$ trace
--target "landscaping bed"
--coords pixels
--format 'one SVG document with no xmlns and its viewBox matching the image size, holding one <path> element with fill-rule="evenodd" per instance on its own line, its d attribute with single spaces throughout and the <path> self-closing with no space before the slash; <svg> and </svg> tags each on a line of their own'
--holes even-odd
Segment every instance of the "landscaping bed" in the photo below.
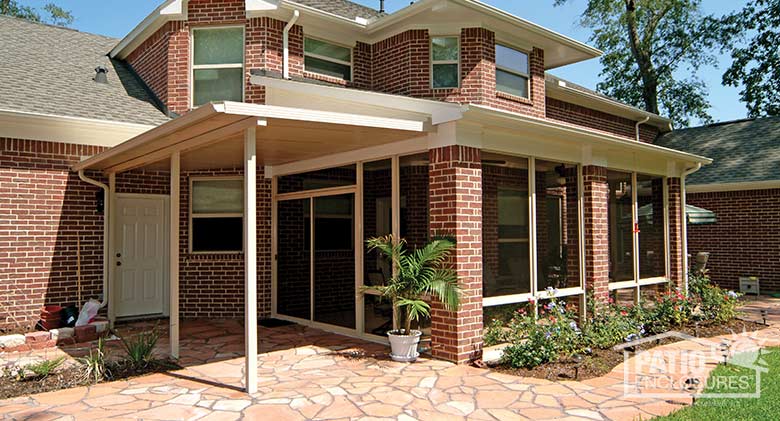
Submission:
<svg viewBox="0 0 780 421">
<path fill-rule="evenodd" d="M 624 355 L 622 351 L 617 351 L 610 348 L 606 349 L 595 348 L 589 355 L 585 355 L 577 368 L 578 363 L 571 358 L 566 358 L 553 362 L 548 362 L 532 368 L 514 368 L 500 363 L 488 365 L 495 371 L 525 377 L 529 377 L 550 380 L 576 380 L 585 380 L 600 377 L 609 373 L 620 364 L 624 362 Z M 762 323 L 735 319 L 729 322 L 721 324 L 700 324 L 698 329 L 700 338 L 706 338 L 737 333 L 757 331 L 768 327 Z M 679 338 L 670 337 L 650 344 L 645 344 L 639 349 L 646 350 L 655 347 L 681 341 Z M 680 327 L 678 331 L 695 337 L 696 329 L 694 325 Z"/>
<path fill-rule="evenodd" d="M 740 294 L 722 289 L 711 283 L 705 270 L 689 274 L 689 291 L 666 287 L 636 304 L 620 298 L 617 291 L 608 296 L 588 297 L 587 319 L 580 319 L 578 309 L 564 298 L 558 298 L 556 289 L 548 288 L 547 296 L 537 302 L 533 299 L 526 303 L 508 306 L 492 312 L 493 316 L 486 320 L 483 338 L 486 347 L 503 343 L 499 359 L 487 362 L 498 370 L 522 376 L 549 379 L 585 379 L 602 376 L 624 361 L 622 348 L 646 349 L 681 340 L 669 337 L 668 332 L 679 332 L 684 337 L 710 337 L 763 329 L 764 324 L 739 320 Z"/>
<path fill-rule="evenodd" d="M 31 377 L 19 380 L 3 378 L 0 382 L 0 400 L 4 399 L 72 388 L 91 385 L 95 382 L 86 378 L 81 367 L 68 367 L 44 377 Z M 103 381 L 105 382 L 120 381 L 148 374 L 181 369 L 174 361 L 155 361 L 144 367 L 137 367 L 130 365 L 116 366 L 111 371 L 111 377 Z"/>
</svg>

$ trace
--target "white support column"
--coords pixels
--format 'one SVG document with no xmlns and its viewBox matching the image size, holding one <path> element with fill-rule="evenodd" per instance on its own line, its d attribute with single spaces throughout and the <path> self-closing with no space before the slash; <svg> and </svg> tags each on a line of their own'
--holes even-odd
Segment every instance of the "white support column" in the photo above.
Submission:
<svg viewBox="0 0 780 421">
<path fill-rule="evenodd" d="M 107 293 L 109 297 L 104 297 L 108 302 L 108 316 L 110 324 L 113 328 L 116 320 L 116 309 L 115 298 L 117 295 L 114 290 L 117 284 L 116 279 L 116 261 L 117 263 L 116 235 L 117 231 L 116 224 L 116 173 L 109 173 L 108 177 L 109 185 L 109 197 L 105 198 L 108 204 L 108 208 L 107 216 L 109 220 L 108 246 L 109 250 L 109 285 Z"/>
<path fill-rule="evenodd" d="M 179 358 L 179 260 L 180 198 L 180 152 L 177 151 L 172 154 L 170 160 L 170 180 L 169 233 L 169 282 L 170 286 L 169 297 L 169 324 L 171 355 L 172 358 Z"/>
<path fill-rule="evenodd" d="M 247 128 L 244 135 L 244 244 L 245 270 L 245 387 L 248 394 L 257 393 L 258 371 L 258 336 L 257 325 L 258 321 L 257 304 L 257 258 L 256 203 L 257 173 L 256 142 L 256 127 Z"/>
</svg>

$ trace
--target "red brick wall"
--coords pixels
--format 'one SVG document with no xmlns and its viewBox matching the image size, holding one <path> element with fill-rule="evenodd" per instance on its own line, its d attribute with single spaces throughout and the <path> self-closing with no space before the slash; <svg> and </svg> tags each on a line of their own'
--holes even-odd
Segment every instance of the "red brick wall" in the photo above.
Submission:
<svg viewBox="0 0 780 421">
<path fill-rule="evenodd" d="M 636 139 L 636 135 L 635 126 L 637 122 L 626 118 L 620 117 L 548 97 L 546 100 L 546 117 L 550 119 L 583 127 L 608 134 L 625 137 L 632 139 Z M 659 132 L 654 126 L 644 124 L 640 126 L 640 141 L 646 143 L 652 143 L 655 139 Z"/>
<path fill-rule="evenodd" d="M 759 276 L 761 292 L 780 291 L 780 220 L 780 189 L 767 189 L 726 192 L 700 193 L 689 193 L 686 198 L 687 203 L 713 211 L 717 216 L 717 223 L 706 225 L 688 225 L 688 251 L 693 257 L 699 252 L 711 252 L 708 266 L 712 279 L 724 288 L 738 289 L 738 278 L 742 276 Z"/>
<path fill-rule="evenodd" d="M 684 286 L 683 247 L 682 240 L 682 226 L 683 216 L 682 212 L 681 183 L 679 178 L 667 178 L 668 192 L 669 219 L 670 259 L 670 278 L 673 284 L 680 288 Z"/>
<path fill-rule="evenodd" d="M 82 292 L 84 298 L 95 297 L 102 292 L 102 262 L 103 216 L 96 211 L 96 187 L 81 182 L 75 173 L 69 172 L 69 167 L 85 156 L 100 152 L 100 147 L 0 138 L 0 253 L 0 327 L 14 327 L 14 319 L 28 326 L 37 321 L 41 307 L 45 304 L 75 304 L 77 300 L 77 239 L 80 235 Z"/>
<path fill-rule="evenodd" d="M 456 239 L 457 247 L 451 260 L 462 289 L 460 308 L 454 312 L 448 312 L 438 303 L 433 303 L 432 322 L 432 351 L 434 356 L 463 364 L 471 359 L 481 357 L 482 339 L 482 222 L 481 207 L 482 183 L 480 149 L 461 146 L 451 146 L 430 150 L 430 231 L 432 236 L 450 235 Z"/>
<path fill-rule="evenodd" d="M 585 248 L 585 280 L 586 288 L 594 293 L 595 299 L 605 301 L 609 295 L 608 285 L 609 281 L 609 268 L 608 203 L 608 194 L 607 171 L 605 167 L 589 166 L 583 166 L 583 204 Z"/>
</svg>

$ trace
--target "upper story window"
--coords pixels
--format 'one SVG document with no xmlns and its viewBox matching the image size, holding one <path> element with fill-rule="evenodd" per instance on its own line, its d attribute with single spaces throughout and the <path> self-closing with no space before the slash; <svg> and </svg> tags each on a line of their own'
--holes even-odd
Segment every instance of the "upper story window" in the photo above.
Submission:
<svg viewBox="0 0 780 421">
<path fill-rule="evenodd" d="M 307 37 L 304 41 L 304 65 L 306 71 L 345 80 L 350 82 L 352 75 L 352 52 L 350 48 Z"/>
<path fill-rule="evenodd" d="M 434 37 L 431 41 L 431 60 L 432 66 L 431 71 L 433 88 L 457 88 L 459 85 L 459 65 L 460 49 L 458 37 Z"/>
<path fill-rule="evenodd" d="M 497 44 L 496 47 L 496 87 L 498 91 L 512 95 L 525 98 L 529 98 L 529 58 L 527 53 Z"/>
<path fill-rule="evenodd" d="M 192 106 L 196 107 L 212 101 L 243 101 L 244 65 L 244 27 L 221 27 L 219 28 L 197 28 L 192 31 L 193 58 L 192 63 Z"/>
</svg>

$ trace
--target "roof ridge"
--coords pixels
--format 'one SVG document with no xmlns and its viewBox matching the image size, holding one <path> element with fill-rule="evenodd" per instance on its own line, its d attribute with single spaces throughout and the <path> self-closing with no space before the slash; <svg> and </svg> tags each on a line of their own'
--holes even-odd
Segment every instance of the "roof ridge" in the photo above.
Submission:
<svg viewBox="0 0 780 421">
<path fill-rule="evenodd" d="M 33 25 L 48 27 L 54 29 L 63 30 L 82 34 L 92 36 L 104 38 L 108 40 L 118 41 L 118 39 L 110 36 L 89 32 L 83 31 L 73 28 L 61 25 L 57 25 L 49 23 L 43 22 L 39 22 L 33 21 L 19 17 L 4 14 L 0 14 L 0 19 L 5 19 L 14 20 L 23 23 Z"/>
</svg>

